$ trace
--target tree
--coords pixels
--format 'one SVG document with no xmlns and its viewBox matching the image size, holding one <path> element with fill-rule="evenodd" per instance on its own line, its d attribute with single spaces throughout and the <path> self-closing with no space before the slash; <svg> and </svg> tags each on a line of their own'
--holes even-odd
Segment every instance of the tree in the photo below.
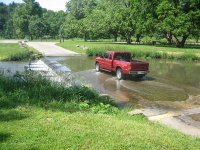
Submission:
<svg viewBox="0 0 200 150">
<path fill-rule="evenodd" d="M 29 31 L 31 39 L 32 40 L 34 36 L 36 39 L 41 38 L 48 33 L 49 27 L 47 23 L 41 18 L 38 17 L 40 16 L 33 16 L 30 18 L 29 27 Z"/>
<path fill-rule="evenodd" d="M 85 18 L 83 24 L 82 28 L 81 28 L 83 33 L 85 34 L 87 34 L 83 36 L 86 38 L 86 35 L 92 39 L 96 39 L 108 36 L 109 27 L 107 23 L 105 22 L 105 18 L 108 16 L 100 9 L 96 9 L 94 10 L 93 10 L 91 14 Z"/>
<path fill-rule="evenodd" d="M 158 0 L 134 0 L 131 6 L 131 12 L 133 19 L 134 17 L 135 23 L 135 30 L 136 42 L 140 42 L 140 40 L 141 36 L 146 35 L 153 36 L 155 32 L 156 34 L 156 29 L 155 27 L 156 23 L 155 19 L 157 15 L 156 14 L 155 10 L 158 3 Z"/>
<path fill-rule="evenodd" d="M 97 0 L 71 0 L 66 4 L 67 12 L 68 16 L 67 14 L 65 21 L 62 26 L 62 28 L 61 30 L 65 33 L 68 38 L 71 37 L 71 38 L 75 37 L 79 37 L 83 38 L 83 36 L 86 41 L 87 39 L 88 36 L 90 31 L 90 36 L 93 37 L 91 33 L 92 33 L 90 26 L 92 25 L 87 23 L 92 19 L 90 18 L 94 17 L 91 15 L 94 9 L 96 8 L 97 4 Z M 94 22 L 96 20 L 95 18 Z"/>
<path fill-rule="evenodd" d="M 64 22 L 61 26 L 60 33 L 64 33 L 65 34 L 67 38 L 73 38 L 78 37 L 79 25 L 79 24 L 78 20 L 74 17 L 70 15 L 67 15 Z"/>
<path fill-rule="evenodd" d="M 42 15 L 42 9 L 39 4 L 40 3 L 35 2 L 35 0 L 24 0 L 24 3 L 21 4 L 17 6 L 13 15 L 13 21 L 14 27 L 16 31 L 16 33 L 19 38 L 23 38 L 30 35 L 29 32 L 29 26 L 30 18 L 33 16 L 37 16 L 41 17 Z"/>
<path fill-rule="evenodd" d="M 168 40 L 170 41 L 170 40 L 175 43 L 177 47 L 184 47 L 186 40 L 190 34 L 194 34 L 195 30 L 199 30 L 200 10 L 199 12 L 200 5 L 200 1 L 190 0 L 178 0 L 174 1 L 170 0 L 163 0 L 157 7 L 156 11 L 158 16 L 157 20 L 158 22 L 157 26 L 159 30 L 160 31 L 165 34 Z"/>
<path fill-rule="evenodd" d="M 17 4 L 13 2 L 14 3 L 10 3 L 7 8 L 8 10 L 8 15 L 7 20 L 5 24 L 4 31 L 4 37 L 6 38 L 11 38 L 9 39 L 14 38 L 15 38 L 15 30 L 13 24 L 13 19 L 12 17 L 16 7 L 17 7 L 18 4 Z"/>
<path fill-rule="evenodd" d="M 7 19 L 8 16 L 8 12 L 7 5 L 3 4 L 5 3 L 0 3 L 0 34 L 4 34 L 3 33 Z"/>
<path fill-rule="evenodd" d="M 62 11 L 56 12 L 50 11 L 46 11 L 43 15 L 43 17 L 42 17 L 49 25 L 49 32 L 48 34 L 53 37 L 55 38 L 55 37 L 59 35 L 60 27 L 63 23 L 65 19 L 65 13 Z"/>
</svg>

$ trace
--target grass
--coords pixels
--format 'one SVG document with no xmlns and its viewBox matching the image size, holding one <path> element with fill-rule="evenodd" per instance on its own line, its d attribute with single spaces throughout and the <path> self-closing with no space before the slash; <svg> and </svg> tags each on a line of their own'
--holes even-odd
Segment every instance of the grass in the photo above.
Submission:
<svg viewBox="0 0 200 150">
<path fill-rule="evenodd" d="M 0 44 L 0 60 L 9 61 L 19 61 L 24 60 L 35 59 L 41 57 L 41 54 L 35 50 L 27 46 L 24 47 L 20 47 L 19 44 Z"/>
<path fill-rule="evenodd" d="M 136 57 L 140 57 L 158 59 L 173 59 L 180 60 L 195 61 L 199 61 L 200 59 L 200 49 L 196 48 L 178 48 L 166 46 L 158 45 L 130 45 L 117 43 L 105 42 L 92 42 L 74 41 L 66 41 L 63 43 L 59 43 L 58 45 L 67 49 L 72 50 L 79 53 L 85 53 L 89 56 L 94 56 L 107 50 L 120 50 L 129 51 Z M 84 50 L 80 48 L 80 46 L 84 46 L 88 47 L 88 50 Z M 79 45 L 79 47 L 76 46 Z"/>
<path fill-rule="evenodd" d="M 66 87 L 60 84 L 50 82 L 40 77 L 35 77 L 27 75 L 22 80 L 19 78 L 12 78 L 0 77 L 0 104 L 0 149 L 160 149 L 198 149 L 200 146 L 200 139 L 194 138 L 183 134 L 159 124 L 150 122 L 142 116 L 128 116 L 125 110 L 119 110 L 115 105 L 110 98 L 102 98 L 94 91 L 84 86 L 78 87 Z"/>
</svg>

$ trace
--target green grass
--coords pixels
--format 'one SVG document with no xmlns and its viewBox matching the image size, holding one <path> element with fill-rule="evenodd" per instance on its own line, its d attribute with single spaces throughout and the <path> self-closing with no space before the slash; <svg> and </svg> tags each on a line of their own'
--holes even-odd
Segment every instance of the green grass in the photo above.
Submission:
<svg viewBox="0 0 200 150">
<path fill-rule="evenodd" d="M 120 50 L 129 51 L 136 57 L 152 58 L 157 59 L 170 59 L 195 61 L 199 61 L 200 59 L 200 49 L 196 48 L 179 48 L 166 46 L 156 45 L 131 45 L 123 44 L 117 43 L 119 44 L 108 42 L 92 42 L 74 41 L 65 41 L 65 43 L 59 43 L 58 45 L 67 49 L 80 53 L 85 53 L 89 56 L 94 56 L 100 53 L 102 53 L 108 50 Z M 88 47 L 88 50 L 84 50 L 79 47 L 77 47 L 77 45 L 81 46 L 85 46 Z"/>
<path fill-rule="evenodd" d="M 42 56 L 41 55 L 41 54 L 35 50 L 27 46 L 26 46 L 23 48 L 18 45 L 20 44 L 0 44 L 0 60 L 13 61 L 19 61 L 24 60 L 35 59 Z"/>
<path fill-rule="evenodd" d="M 109 98 L 102 98 L 94 91 L 86 87 L 68 87 L 48 81 L 39 77 L 28 76 L 24 76 L 24 80 L 10 78 L 0 77 L 0 104 L 0 149 L 160 149 L 198 149 L 200 146 L 200 139 L 190 137 L 159 124 L 150 122 L 142 116 L 128 116 L 125 110 L 119 110 Z"/>
</svg>

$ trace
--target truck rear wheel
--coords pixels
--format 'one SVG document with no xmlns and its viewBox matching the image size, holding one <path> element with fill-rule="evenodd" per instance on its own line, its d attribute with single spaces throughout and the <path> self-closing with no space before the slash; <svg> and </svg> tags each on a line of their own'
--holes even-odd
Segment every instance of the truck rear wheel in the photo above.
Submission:
<svg viewBox="0 0 200 150">
<path fill-rule="evenodd" d="M 119 80 L 123 79 L 124 75 L 123 76 L 123 72 L 121 68 L 118 68 L 116 72 L 116 75 L 118 79 Z"/>
<path fill-rule="evenodd" d="M 98 62 L 97 64 L 96 62 L 95 67 L 96 72 L 100 72 L 100 66 Z"/>
</svg>

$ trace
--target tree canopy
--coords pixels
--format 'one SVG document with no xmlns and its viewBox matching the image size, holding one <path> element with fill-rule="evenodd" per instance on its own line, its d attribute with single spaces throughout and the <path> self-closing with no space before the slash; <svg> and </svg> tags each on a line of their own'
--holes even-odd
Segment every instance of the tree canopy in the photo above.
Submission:
<svg viewBox="0 0 200 150">
<path fill-rule="evenodd" d="M 183 47 L 188 37 L 193 37 L 198 41 L 200 34 L 200 0 L 74 0 L 66 1 L 66 11 L 55 12 L 41 8 L 41 6 L 34 0 L 24 0 L 24 3 L 18 4 L 13 3 L 9 5 L 6 5 L 0 2 L 0 35 L 9 38 L 20 38 L 29 37 L 30 39 L 37 38 L 41 38 L 44 36 L 50 36 L 56 38 L 61 34 L 68 38 L 83 38 L 86 40 L 91 40 L 103 38 L 113 38 L 115 42 L 119 38 L 125 41 L 130 44 L 134 37 L 136 42 L 140 42 L 141 37 L 148 36 L 158 38 L 166 38 L 169 44 L 174 44 L 178 47 Z"/>
</svg>

